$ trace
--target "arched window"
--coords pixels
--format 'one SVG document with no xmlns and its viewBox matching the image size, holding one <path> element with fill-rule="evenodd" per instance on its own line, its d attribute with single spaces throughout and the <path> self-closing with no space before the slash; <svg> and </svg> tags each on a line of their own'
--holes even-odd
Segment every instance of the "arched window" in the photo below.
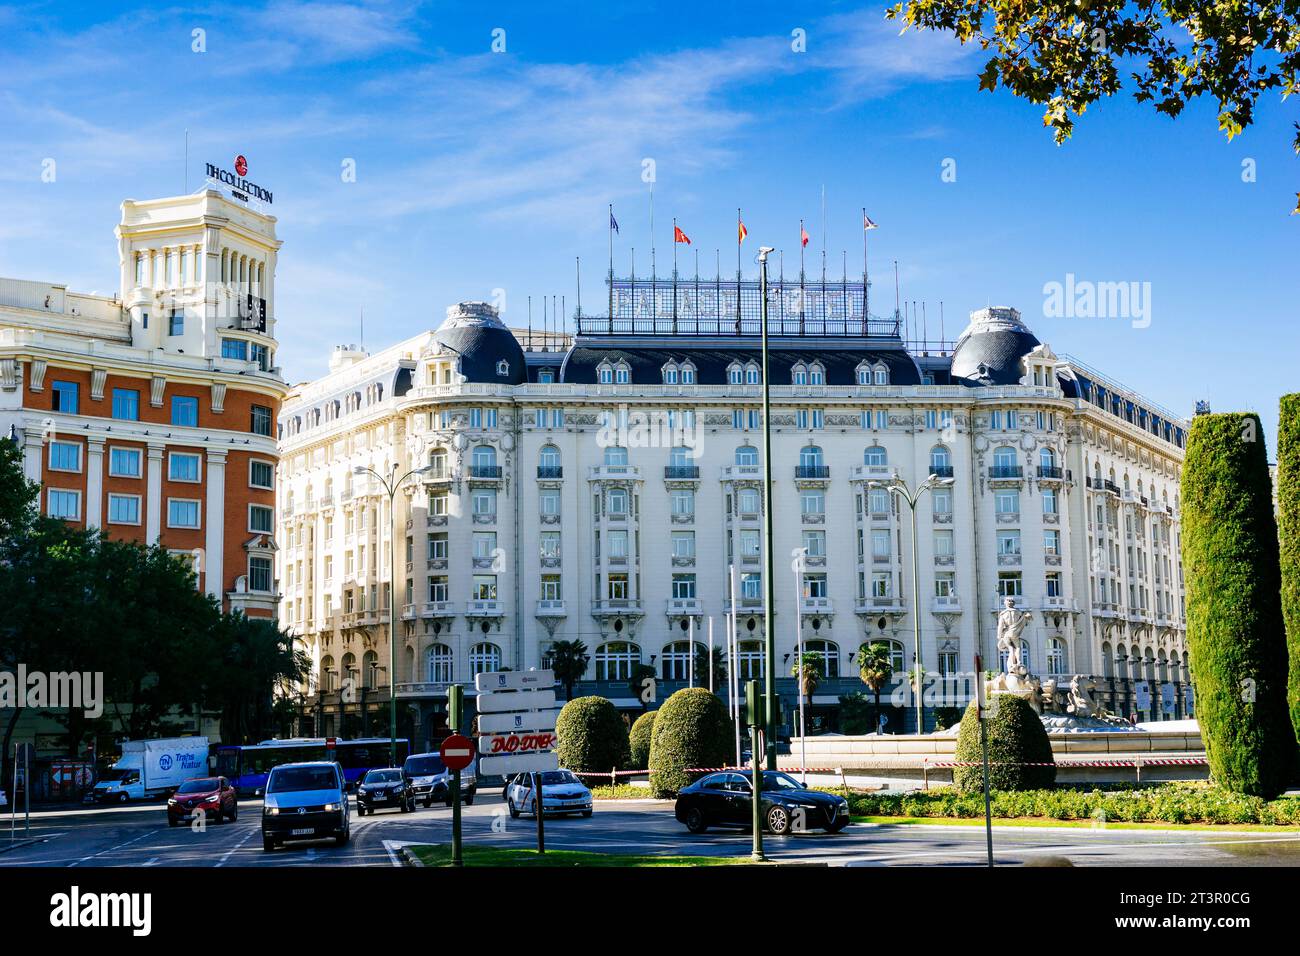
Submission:
<svg viewBox="0 0 1300 956">
<path fill-rule="evenodd" d="M 662 667 L 662 679 L 667 680 L 687 680 L 690 676 L 690 665 L 692 646 L 690 641 L 676 641 L 665 646 L 661 655 Z M 696 674 L 697 683 L 707 686 L 708 674 Z M 697 655 L 702 645 L 697 642 L 693 647 Z"/>
<path fill-rule="evenodd" d="M 804 385 L 808 384 L 808 371 L 806 366 L 802 363 L 798 363 L 792 367 L 792 385 Z"/>
<path fill-rule="evenodd" d="M 359 675 L 355 655 L 349 652 L 343 656 L 340 672 L 340 680 L 341 686 L 349 686 L 348 681 L 354 688 Z"/>
<path fill-rule="evenodd" d="M 738 667 L 739 679 L 742 681 L 763 679 L 764 670 L 764 647 L 762 642 L 753 640 L 739 642 L 738 649 Z"/>
<path fill-rule="evenodd" d="M 552 444 L 546 444 L 539 452 L 539 468 L 543 470 L 545 474 L 539 474 L 539 477 L 552 476 L 558 476 L 562 463 L 560 450 Z"/>
<path fill-rule="evenodd" d="M 472 462 L 475 467 L 492 466 L 496 465 L 496 450 L 491 446 L 477 446 L 474 450 L 472 456 Z"/>
<path fill-rule="evenodd" d="M 449 646 L 442 644 L 434 644 L 428 650 L 426 659 L 427 663 L 426 669 L 427 679 L 430 683 L 451 683 L 453 679 L 453 652 Z"/>
<path fill-rule="evenodd" d="M 805 467 L 812 466 L 820 466 L 823 462 L 823 455 L 821 447 L 813 445 L 803 447 L 800 451 L 800 465 Z"/>
<path fill-rule="evenodd" d="M 1065 674 L 1068 664 L 1065 643 L 1057 638 L 1050 638 L 1047 645 L 1047 666 L 1049 674 Z"/>
<path fill-rule="evenodd" d="M 362 683 L 365 688 L 373 690 L 378 686 L 378 676 L 377 672 L 379 667 L 378 656 L 376 652 L 372 650 L 364 652 L 362 664 Z"/>
<path fill-rule="evenodd" d="M 891 669 L 895 675 L 901 675 L 906 669 L 906 659 L 904 647 L 901 641 L 894 640 L 887 640 L 886 645 L 889 653 Z M 865 644 L 862 646 L 869 646 L 869 644 Z"/>
<path fill-rule="evenodd" d="M 810 385 L 824 385 L 826 378 L 824 366 L 816 362 L 809 366 L 808 373 L 808 380 Z"/>
<path fill-rule="evenodd" d="M 873 384 L 878 385 L 888 385 L 888 369 L 883 365 L 878 365 L 873 368 Z"/>
<path fill-rule="evenodd" d="M 319 688 L 323 692 L 332 692 L 338 688 L 338 675 L 335 669 L 335 660 L 331 655 L 327 655 L 322 658 L 320 666 Z"/>
<path fill-rule="evenodd" d="M 678 467 L 692 465 L 695 460 L 695 454 L 692 448 L 684 446 L 675 446 L 670 449 L 670 456 L 669 461 L 670 465 Z"/>
<path fill-rule="evenodd" d="M 1110 678 L 1114 676 L 1114 658 L 1111 646 L 1109 643 L 1104 642 L 1101 647 L 1103 677 Z"/>
<path fill-rule="evenodd" d="M 664 366 L 662 371 L 663 377 L 664 384 L 677 384 L 679 380 L 679 372 L 678 367 L 674 364 L 669 364 Z"/>
<path fill-rule="evenodd" d="M 745 373 L 746 384 L 755 385 L 760 384 L 760 370 L 757 364 L 750 363 L 746 368 Z"/>
<path fill-rule="evenodd" d="M 805 653 L 816 654 L 821 657 L 821 675 L 823 679 L 839 677 L 839 666 L 840 658 L 838 646 L 831 642 L 823 640 L 805 641 Z"/>
<path fill-rule="evenodd" d="M 623 363 L 621 363 L 615 367 L 615 384 L 626 384 L 630 383 L 630 367 Z"/>
<path fill-rule="evenodd" d="M 641 648 L 635 643 L 618 641 L 599 645 L 594 656 L 596 681 L 626 681 L 631 679 L 633 670 L 641 661 Z"/>
<path fill-rule="evenodd" d="M 618 487 L 611 487 L 607 494 L 607 513 L 611 515 L 626 515 L 628 512 L 628 494 L 626 488 Z"/>
<path fill-rule="evenodd" d="M 887 451 L 882 447 L 877 445 L 866 448 L 864 454 L 864 464 L 870 466 L 885 466 L 887 463 Z"/>
<path fill-rule="evenodd" d="M 994 450 L 993 464 L 995 468 L 999 469 L 1010 468 L 1014 468 L 1016 464 L 1016 451 L 1013 447 L 1007 446 L 1001 446 Z"/>
<path fill-rule="evenodd" d="M 728 367 L 727 375 L 728 377 L 728 384 L 735 385 L 741 385 L 744 381 L 744 372 L 741 366 L 734 363 Z"/>
<path fill-rule="evenodd" d="M 430 477 L 440 479 L 448 477 L 448 453 L 446 449 L 440 448 L 434 448 L 430 454 Z"/>
<path fill-rule="evenodd" d="M 607 446 L 604 451 L 604 463 L 606 467 L 621 467 L 628 465 L 628 451 L 626 447 L 620 446 Z"/>
<path fill-rule="evenodd" d="M 614 375 L 612 366 L 608 364 L 601 364 L 598 369 L 598 382 L 601 384 L 612 384 Z"/>
<path fill-rule="evenodd" d="M 1048 470 L 1054 469 L 1056 465 L 1056 455 L 1053 449 L 1045 447 L 1040 449 L 1039 458 L 1039 463 L 1041 468 Z"/>
<path fill-rule="evenodd" d="M 930 451 L 930 473 L 943 477 L 951 477 L 952 468 L 951 463 L 951 456 L 949 450 L 943 446 L 936 446 Z"/>
<path fill-rule="evenodd" d="M 483 642 L 474 645 L 470 650 L 469 661 L 472 674 L 476 676 L 480 673 L 499 671 L 501 667 L 501 651 L 497 645 L 491 643 Z"/>
<path fill-rule="evenodd" d="M 756 447 L 747 445 L 737 447 L 735 451 L 735 464 L 738 466 L 757 466 L 758 462 L 758 453 Z"/>
<path fill-rule="evenodd" d="M 857 385 L 870 385 L 872 380 L 871 371 L 870 367 L 863 365 L 859 365 L 855 371 L 856 381 Z"/>
<path fill-rule="evenodd" d="M 692 363 L 687 362 L 681 366 L 680 372 L 682 384 L 694 384 L 696 381 L 696 370 Z"/>
</svg>

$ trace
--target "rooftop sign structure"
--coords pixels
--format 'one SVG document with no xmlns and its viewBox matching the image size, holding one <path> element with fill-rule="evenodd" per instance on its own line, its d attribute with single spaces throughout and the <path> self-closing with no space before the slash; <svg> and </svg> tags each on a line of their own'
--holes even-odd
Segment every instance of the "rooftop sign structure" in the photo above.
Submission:
<svg viewBox="0 0 1300 956">
<path fill-rule="evenodd" d="M 758 279 L 684 278 L 609 278 L 609 316 L 578 316 L 577 329 L 580 335 L 655 335 L 756 336 L 761 332 L 761 293 Z M 770 336 L 865 337 L 897 338 L 901 321 L 864 314 L 866 285 L 862 280 L 778 279 L 768 281 L 769 332 Z"/>
</svg>

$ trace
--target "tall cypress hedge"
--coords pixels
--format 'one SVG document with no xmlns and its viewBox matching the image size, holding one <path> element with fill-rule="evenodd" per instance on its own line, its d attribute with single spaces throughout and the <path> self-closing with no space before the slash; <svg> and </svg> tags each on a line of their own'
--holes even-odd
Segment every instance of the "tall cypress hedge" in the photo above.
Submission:
<svg viewBox="0 0 1300 956">
<path fill-rule="evenodd" d="M 1188 437 L 1181 487 L 1182 556 L 1186 590 L 1187 637 L 1196 711 L 1213 779 L 1228 789 L 1265 798 L 1274 797 L 1294 781 L 1297 764 L 1297 739 L 1287 711 L 1287 650 L 1281 610 L 1278 539 L 1263 431 L 1255 414 L 1200 414 L 1193 421 Z"/>
<path fill-rule="evenodd" d="M 1289 674 L 1288 698 L 1291 721 L 1296 734 L 1300 738 L 1300 392 L 1281 397 L 1280 406 L 1277 470 L 1277 486 L 1282 606 L 1285 622 L 1290 665 Z"/>
</svg>

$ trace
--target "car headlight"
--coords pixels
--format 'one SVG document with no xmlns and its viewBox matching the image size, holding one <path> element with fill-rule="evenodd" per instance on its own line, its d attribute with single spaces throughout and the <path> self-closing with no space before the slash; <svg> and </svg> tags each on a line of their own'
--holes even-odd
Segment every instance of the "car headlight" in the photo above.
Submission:
<svg viewBox="0 0 1300 956">
<path fill-rule="evenodd" d="M 339 805 L 334 803 L 327 803 L 324 807 L 324 812 L 334 812 L 339 810 Z"/>
<path fill-rule="evenodd" d="M 274 816 L 278 815 L 280 811 L 278 807 L 264 807 L 264 816 Z"/>
<path fill-rule="evenodd" d="M 168 805 L 176 805 L 178 801 L 177 800 L 173 798 L 169 798 L 168 801 Z"/>
</svg>

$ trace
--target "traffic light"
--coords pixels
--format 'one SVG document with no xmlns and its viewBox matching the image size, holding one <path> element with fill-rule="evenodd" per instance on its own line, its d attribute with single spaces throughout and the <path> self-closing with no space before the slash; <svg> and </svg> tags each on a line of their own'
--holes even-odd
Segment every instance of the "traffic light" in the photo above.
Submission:
<svg viewBox="0 0 1300 956">
<path fill-rule="evenodd" d="M 763 721 L 762 695 L 759 681 L 753 680 L 746 683 L 746 724 L 752 727 L 761 725 Z"/>
<path fill-rule="evenodd" d="M 452 684 L 448 689 L 448 725 L 452 731 L 460 731 L 463 710 L 463 687 L 458 684 Z"/>
</svg>

